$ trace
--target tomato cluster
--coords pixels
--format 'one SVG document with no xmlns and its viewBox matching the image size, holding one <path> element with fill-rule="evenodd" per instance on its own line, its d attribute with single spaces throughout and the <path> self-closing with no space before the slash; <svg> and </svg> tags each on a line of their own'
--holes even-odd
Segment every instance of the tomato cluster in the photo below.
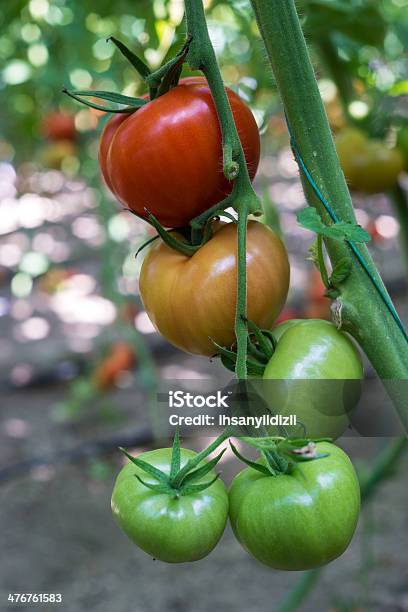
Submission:
<svg viewBox="0 0 408 612">
<path fill-rule="evenodd" d="M 276 474 L 268 471 L 264 458 L 239 473 L 234 479 L 228 494 L 224 484 L 214 473 L 209 462 L 201 461 L 196 471 L 206 472 L 189 487 L 170 487 L 164 481 L 170 479 L 172 468 L 172 449 L 165 448 L 144 453 L 126 464 L 117 477 L 111 503 L 113 513 L 121 528 L 133 542 L 152 557 L 170 563 L 178 563 L 196 561 L 209 554 L 221 538 L 229 515 L 234 534 L 245 549 L 259 561 L 276 569 L 291 570 L 303 570 L 327 564 L 345 551 L 353 535 L 358 519 L 360 504 L 360 491 L 357 477 L 351 462 L 345 453 L 333 444 L 322 442 L 316 445 L 316 458 L 295 463 L 289 472 Z M 183 470 L 188 462 L 197 456 L 191 451 L 181 448 L 179 469 Z M 146 473 L 144 468 L 146 464 L 159 472 Z"/>
<path fill-rule="evenodd" d="M 232 184 L 224 176 L 222 162 L 222 138 L 215 106 L 206 80 L 202 77 L 190 77 L 181 80 L 178 85 L 147 103 L 132 114 L 117 114 L 107 123 L 101 137 L 99 153 L 100 166 L 107 185 L 123 204 L 142 218 L 152 213 L 162 226 L 182 229 L 194 218 L 225 198 L 231 192 Z M 156 243 L 144 259 L 140 277 L 140 293 L 147 313 L 159 332 L 171 343 L 187 352 L 209 356 L 217 352 L 216 345 L 229 346 L 234 343 L 237 270 L 236 255 L 237 225 L 212 222 L 212 238 L 191 256 L 184 255 L 161 240 Z M 255 221 L 249 221 L 247 236 L 247 283 L 248 315 L 258 326 L 270 328 L 285 303 L 289 282 L 289 264 L 284 244 L 268 227 Z M 258 129 L 251 111 L 237 95 L 227 88 L 226 90 L 247 163 L 250 179 L 254 177 L 259 163 L 260 143 Z"/>
<path fill-rule="evenodd" d="M 358 129 L 348 128 L 340 132 L 336 138 L 336 147 L 342 169 L 351 188 L 361 192 L 370 194 L 383 192 L 392 188 L 396 183 L 399 175 L 404 168 L 404 156 L 398 148 L 389 149 L 384 142 L 367 138 L 365 134 Z"/>
<path fill-rule="evenodd" d="M 147 313 L 158 331 L 170 342 L 186 352 L 208 356 L 225 351 L 229 359 L 234 355 L 237 275 L 237 224 L 208 217 L 197 244 L 192 221 L 231 193 L 233 186 L 224 176 L 221 132 L 212 96 L 205 78 L 189 77 L 131 113 L 118 114 L 107 123 L 100 140 L 99 161 L 106 184 L 121 203 L 137 215 L 150 221 L 154 215 L 161 238 L 151 247 L 142 264 L 139 289 Z M 112 511 L 119 524 L 132 541 L 152 557 L 171 563 L 196 561 L 208 555 L 221 538 L 229 515 L 236 538 L 258 560 L 277 569 L 302 570 L 328 563 L 344 551 L 352 537 L 358 517 L 360 500 L 358 482 L 351 462 L 340 449 L 326 442 L 313 444 L 308 437 L 305 448 L 295 448 L 289 439 L 275 470 L 270 453 L 262 453 L 257 463 L 245 461 L 250 465 L 234 479 L 229 492 L 213 470 L 220 456 L 211 460 L 179 447 L 178 435 L 172 449 L 154 450 L 130 459 L 117 477 L 112 496 Z M 359 379 L 363 376 L 360 358 L 352 342 L 329 322 L 316 320 L 287 322 L 274 330 L 273 355 L 262 363 L 263 378 L 295 383 L 300 379 Z M 256 329 L 255 336 L 270 331 L 285 302 L 289 285 L 289 264 L 286 249 L 276 234 L 266 225 L 252 219 L 247 224 L 246 257 L 248 329 Z M 251 179 L 256 175 L 260 150 L 258 129 L 250 110 L 233 91 L 226 89 Z M 301 403 L 304 407 L 303 424 L 306 430 L 325 427 L 324 414 L 313 415 L 313 407 L 337 406 L 325 392 L 311 400 L 303 384 L 288 388 L 288 410 Z M 110 384 L 118 361 L 111 356 L 99 371 L 100 385 Z M 346 426 L 342 417 L 335 422 L 339 436 Z M 327 414 L 333 431 L 333 414 Z"/>
</svg>

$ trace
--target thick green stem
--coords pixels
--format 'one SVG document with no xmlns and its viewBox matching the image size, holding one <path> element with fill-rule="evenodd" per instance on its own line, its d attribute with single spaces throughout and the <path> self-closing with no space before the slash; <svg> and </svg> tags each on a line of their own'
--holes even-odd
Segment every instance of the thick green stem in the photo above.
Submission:
<svg viewBox="0 0 408 612">
<path fill-rule="evenodd" d="M 398 183 L 391 193 L 391 199 L 394 210 L 395 213 L 400 225 L 399 237 L 402 254 L 407 274 L 408 274 L 408 202 L 406 194 L 400 185 Z"/>
<path fill-rule="evenodd" d="M 221 127 L 223 144 L 223 156 L 224 174 L 228 180 L 234 180 L 241 169 L 238 163 L 241 147 L 229 102 L 217 63 L 215 53 L 208 32 L 202 0 L 185 0 L 185 8 L 188 33 L 191 37 L 191 43 L 188 55 L 188 60 L 192 69 L 200 69 L 206 77 L 214 99 Z"/>
<path fill-rule="evenodd" d="M 224 174 L 228 180 L 235 180 L 233 200 L 231 204 L 238 212 L 237 264 L 237 298 L 235 324 L 235 329 L 237 344 L 237 351 L 236 374 L 238 379 L 244 379 L 247 375 L 246 367 L 247 345 L 246 315 L 247 303 L 246 274 L 246 228 L 248 214 L 260 211 L 261 207 L 258 199 L 252 187 L 244 155 L 225 87 L 218 67 L 214 50 L 208 32 L 202 0 L 185 0 L 185 9 L 190 45 L 187 58 L 191 68 L 201 70 L 207 79 L 215 104 L 222 134 Z"/>
<path fill-rule="evenodd" d="M 405 437 L 389 443 L 387 447 L 382 451 L 376 460 L 373 468 L 368 476 L 361 479 L 360 485 L 361 489 L 361 500 L 364 505 L 374 494 L 377 490 L 378 486 L 392 473 L 400 458 L 407 449 L 408 445 L 408 441 Z M 289 593 L 279 608 L 279 612 L 294 612 L 305 600 L 316 584 L 325 567 L 314 569 L 304 573 Z"/>
<path fill-rule="evenodd" d="M 237 300 L 236 311 L 235 328 L 237 343 L 237 352 L 236 371 L 238 380 L 247 378 L 247 367 L 246 363 L 247 353 L 247 337 L 246 314 L 247 299 L 246 256 L 246 245 L 247 219 L 248 213 L 246 207 L 239 213 L 237 233 L 238 237 L 237 262 Z"/>
<path fill-rule="evenodd" d="M 309 172 L 323 196 L 341 220 L 356 223 L 355 216 L 349 192 L 339 162 L 324 107 L 322 102 L 295 6 L 294 0 L 251 0 L 292 132 L 300 154 Z M 326 245 L 333 266 L 343 257 L 352 257 L 354 263 L 351 274 L 339 287 L 341 293 L 335 305 L 337 324 L 356 337 L 381 379 L 408 379 L 408 344 L 405 336 L 367 273 L 371 275 L 386 294 L 382 281 L 369 253 L 365 246 L 358 246 L 359 252 L 366 262 L 367 270 L 363 269 L 346 243 L 326 239 Z M 309 203 L 317 208 L 323 219 L 329 224 L 331 220 L 323 204 L 317 197 L 308 181 L 302 176 L 305 194 Z M 403 422 L 408 426 L 408 406 L 401 394 L 392 390 L 390 394 Z"/>
</svg>

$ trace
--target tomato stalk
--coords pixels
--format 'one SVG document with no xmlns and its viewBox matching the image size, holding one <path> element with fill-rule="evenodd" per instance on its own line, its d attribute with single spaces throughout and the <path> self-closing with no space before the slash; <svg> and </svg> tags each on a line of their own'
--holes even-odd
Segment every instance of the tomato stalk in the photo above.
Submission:
<svg viewBox="0 0 408 612">
<path fill-rule="evenodd" d="M 297 13 L 294 0 L 276 0 L 272 3 L 265 0 L 251 0 L 259 27 L 282 99 L 293 136 L 306 167 L 321 192 L 340 220 L 355 224 L 356 220 L 349 191 L 340 165 Z M 363 245 L 356 246 L 357 256 L 365 260 L 365 268 L 357 261 L 348 244 L 325 237 L 325 242 L 333 267 L 342 259 L 353 257 L 353 265 L 350 274 L 339 286 L 340 295 L 333 306 L 336 322 L 341 328 L 351 333 L 359 343 L 367 355 L 382 380 L 408 379 L 408 344 L 406 334 L 390 310 L 393 306 L 367 248 Z M 330 225 L 331 218 L 302 171 L 303 186 L 307 201 L 316 208 L 325 222 Z M 408 426 L 408 412 L 406 400 L 397 385 L 387 385 L 388 391 L 404 423 Z M 379 286 L 382 291 L 382 297 L 378 291 Z"/>
<path fill-rule="evenodd" d="M 223 152 L 223 166 L 225 177 L 230 181 L 235 180 L 234 189 L 234 199 L 231 205 L 238 211 L 237 264 L 237 298 L 235 324 L 235 329 L 237 344 L 236 375 L 238 379 L 245 379 L 247 375 L 246 361 L 247 349 L 247 330 L 245 321 L 247 304 L 246 271 L 246 238 L 247 218 L 250 213 L 260 212 L 261 208 L 260 203 L 252 187 L 247 168 L 245 158 L 234 120 L 231 108 L 217 62 L 215 54 L 208 32 L 202 0 L 185 0 L 185 9 L 188 34 L 190 38 L 190 45 L 187 60 L 191 68 L 201 70 L 207 79 L 215 104 L 222 134 Z"/>
</svg>

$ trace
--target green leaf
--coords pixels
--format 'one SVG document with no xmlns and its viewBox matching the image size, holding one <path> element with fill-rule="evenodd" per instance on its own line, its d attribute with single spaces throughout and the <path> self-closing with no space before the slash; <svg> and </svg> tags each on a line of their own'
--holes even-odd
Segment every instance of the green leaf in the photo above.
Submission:
<svg viewBox="0 0 408 612">
<path fill-rule="evenodd" d="M 236 352 L 221 346 L 217 343 L 211 338 L 210 339 L 214 345 L 217 349 L 217 354 L 220 358 L 224 366 L 230 371 L 235 372 L 236 356 Z M 258 376 L 262 376 L 266 365 L 259 362 L 247 355 L 247 359 L 246 361 L 248 374 Z"/>
<path fill-rule="evenodd" d="M 181 483 L 182 488 L 186 483 L 190 483 L 203 477 L 211 471 L 217 464 L 223 455 L 227 448 L 224 448 L 216 457 L 209 461 L 204 465 L 202 467 L 188 473 L 183 479 Z"/>
<path fill-rule="evenodd" d="M 325 295 L 326 297 L 332 299 L 330 300 L 335 300 L 339 297 L 341 293 L 339 289 L 334 288 L 330 288 L 325 291 Z"/>
<path fill-rule="evenodd" d="M 230 440 L 230 445 L 232 450 L 234 454 L 239 460 L 243 462 L 251 468 L 256 470 L 265 475 L 271 476 L 271 471 L 265 466 L 256 462 L 250 460 L 246 458 L 242 455 L 240 453 L 232 442 Z"/>
<path fill-rule="evenodd" d="M 324 224 L 317 210 L 313 207 L 308 207 L 297 212 L 297 219 L 299 224 L 304 228 L 326 237 L 329 238 L 342 241 L 348 241 L 360 243 L 364 243 L 370 241 L 370 236 L 360 225 L 340 221 L 329 226 Z"/>
<path fill-rule="evenodd" d="M 260 377 L 264 375 L 265 365 L 261 365 L 261 364 L 256 362 L 249 359 L 247 359 L 247 371 L 248 375 Z"/>
<path fill-rule="evenodd" d="M 184 487 L 182 487 L 180 491 L 180 495 L 184 496 L 187 495 L 194 493 L 200 492 L 208 488 L 219 478 L 219 474 L 217 474 L 212 480 L 201 484 L 198 484 L 194 485 L 194 484 Z"/>
<path fill-rule="evenodd" d="M 339 260 L 335 265 L 329 280 L 330 284 L 334 287 L 336 287 L 346 279 L 350 274 L 353 266 L 351 258 L 345 257 Z"/>
<path fill-rule="evenodd" d="M 229 437 L 229 433 L 228 428 L 222 432 L 208 447 L 204 449 L 194 457 L 188 461 L 178 473 L 174 479 L 172 483 L 173 487 L 178 487 L 183 480 L 184 480 L 185 476 L 195 468 L 224 441 Z"/>
<path fill-rule="evenodd" d="M 273 475 L 284 473 L 286 474 L 289 470 L 289 461 L 285 458 L 284 453 L 280 453 L 277 449 L 277 446 L 276 446 L 270 450 L 261 450 L 262 454 L 265 458 L 268 467 L 270 471 Z"/>
<path fill-rule="evenodd" d="M 160 481 L 167 484 L 169 480 L 167 475 L 163 472 L 157 468 L 146 462 L 145 461 L 131 455 L 124 449 L 120 447 L 121 452 L 126 455 L 127 458 L 138 467 L 153 477 Z"/>
<path fill-rule="evenodd" d="M 157 94 L 159 96 L 165 94 L 169 89 L 177 84 L 181 74 L 182 68 L 187 56 L 191 40 L 189 38 L 183 46 L 179 53 L 173 59 L 168 62 L 166 71 L 164 72 Z"/>
<path fill-rule="evenodd" d="M 260 450 L 267 450 L 276 446 L 276 443 L 283 439 L 283 438 L 273 436 L 255 437 L 243 436 L 241 439 L 246 443 Z"/>
<path fill-rule="evenodd" d="M 217 350 L 217 353 L 222 356 L 224 356 L 229 359 L 235 363 L 236 359 L 236 354 L 235 352 L 220 345 L 214 340 L 210 337 L 209 339 L 214 345 Z"/>
<path fill-rule="evenodd" d="M 263 332 L 255 323 L 248 319 L 247 320 L 247 325 L 250 332 L 254 334 L 256 340 L 262 352 L 268 361 L 272 356 L 274 352 L 276 344 L 270 343 L 270 338 L 265 334 Z"/>
<path fill-rule="evenodd" d="M 163 227 L 155 216 L 145 207 L 146 218 L 145 220 L 151 224 L 155 228 L 159 235 L 162 239 L 169 247 L 174 249 L 189 257 L 193 255 L 200 247 L 200 245 L 195 246 L 191 245 L 184 241 L 182 241 L 175 237 L 170 234 L 171 230 L 167 230 Z"/>
<path fill-rule="evenodd" d="M 112 41 L 122 54 L 131 64 L 136 70 L 140 76 L 144 79 L 151 74 L 150 68 L 125 45 L 114 37 L 112 36 L 107 39 L 107 41 Z"/>
<path fill-rule="evenodd" d="M 155 484 L 149 483 L 145 481 L 136 474 L 135 475 L 135 476 L 139 482 L 145 486 L 146 487 L 158 493 L 163 494 L 173 494 L 174 492 L 169 485 L 169 484 L 162 483 L 164 484 Z"/>
<path fill-rule="evenodd" d="M 124 105 L 130 106 L 135 108 L 139 108 L 144 105 L 148 103 L 148 99 L 137 98 L 121 94 L 114 92 L 103 91 L 99 90 L 78 90 L 72 91 L 65 89 L 62 91 L 67 94 L 76 99 L 84 97 L 90 97 L 109 101 Z M 84 102 L 80 100 L 78 101 Z"/>
<path fill-rule="evenodd" d="M 170 483 L 175 476 L 176 476 L 180 469 L 180 446 L 179 427 L 177 427 L 174 437 L 172 449 L 171 465 L 170 474 Z"/>
<path fill-rule="evenodd" d="M 135 256 L 135 260 L 141 252 L 143 250 L 152 243 L 158 239 L 161 236 L 157 235 L 147 240 L 140 246 L 136 252 Z"/>
<path fill-rule="evenodd" d="M 229 357 L 222 354 L 218 357 L 220 357 L 221 362 L 225 368 L 234 373 L 235 371 L 236 362 L 236 358 L 233 360 L 229 358 Z"/>
</svg>

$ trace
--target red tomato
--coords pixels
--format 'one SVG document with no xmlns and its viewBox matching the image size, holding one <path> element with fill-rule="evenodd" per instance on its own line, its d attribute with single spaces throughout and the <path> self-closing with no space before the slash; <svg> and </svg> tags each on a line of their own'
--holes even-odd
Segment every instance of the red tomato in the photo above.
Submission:
<svg viewBox="0 0 408 612">
<path fill-rule="evenodd" d="M 215 107 L 206 80 L 200 76 L 180 80 L 179 85 L 145 105 L 119 125 L 113 136 L 106 157 L 106 147 L 109 137 L 102 138 L 100 158 L 106 181 L 121 202 L 141 216 L 146 216 L 146 209 L 153 213 L 165 227 L 180 227 L 225 197 L 232 190 L 232 184 L 225 179 L 222 168 L 221 134 Z M 260 143 L 257 125 L 249 108 L 235 93 L 226 89 L 246 158 L 250 177 L 254 177 L 259 163 Z"/>
<path fill-rule="evenodd" d="M 113 187 L 109 175 L 106 165 L 106 162 L 109 148 L 116 131 L 123 122 L 125 120 L 129 118 L 129 114 L 122 114 L 114 114 L 112 118 L 106 123 L 101 135 L 99 149 L 99 162 L 102 173 L 106 183 L 110 190 L 113 191 Z"/>
<path fill-rule="evenodd" d="M 43 118 L 42 130 L 45 137 L 57 141 L 61 140 L 72 141 L 76 138 L 75 118 L 70 114 L 63 112 L 56 111 L 48 114 Z"/>
</svg>

